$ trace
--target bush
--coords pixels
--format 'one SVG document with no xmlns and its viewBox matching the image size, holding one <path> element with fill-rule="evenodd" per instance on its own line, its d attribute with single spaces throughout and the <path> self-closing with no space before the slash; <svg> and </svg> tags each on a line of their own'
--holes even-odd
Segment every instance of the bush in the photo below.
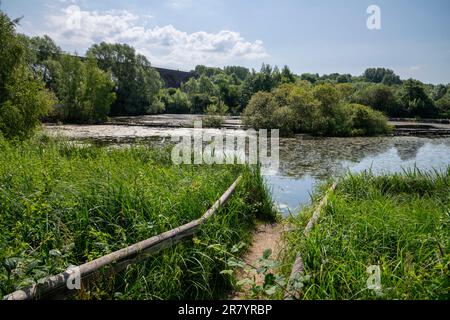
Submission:
<svg viewBox="0 0 450 320">
<path fill-rule="evenodd" d="M 272 116 L 274 111 L 278 108 L 276 101 L 272 93 L 264 92 L 259 92 L 253 95 L 247 107 L 244 111 L 242 115 L 244 124 L 247 126 L 257 130 L 260 129 L 265 129 L 274 128 L 274 124 L 272 120 Z"/>
<path fill-rule="evenodd" d="M 381 112 L 374 110 L 369 107 L 363 105 L 355 104 L 348 104 L 343 107 L 348 109 L 348 114 L 351 114 L 351 120 L 352 118 L 351 127 L 353 136 L 357 135 L 361 135 L 365 136 L 381 134 L 389 132 L 391 129 L 388 124 L 386 116 Z"/>
<path fill-rule="evenodd" d="M 203 118 L 202 126 L 206 128 L 221 128 L 224 122 L 224 118 L 223 116 L 215 115 L 208 115 Z"/>
<path fill-rule="evenodd" d="M 288 136 L 292 135 L 295 131 L 296 122 L 295 113 L 292 109 L 287 106 L 283 106 L 275 110 L 273 114 L 272 121 L 274 127 L 279 129 L 282 136 Z"/>
<path fill-rule="evenodd" d="M 285 136 L 295 133 L 307 133 L 322 136 L 348 136 L 371 135 L 386 133 L 390 131 L 387 120 L 383 113 L 373 110 L 369 107 L 357 104 L 351 104 L 340 99 L 341 95 L 331 84 L 321 84 L 312 89 L 304 86 L 283 85 L 276 89 L 272 93 L 260 92 L 254 95 L 243 114 L 244 124 L 255 129 L 280 129 L 281 134 Z"/>
<path fill-rule="evenodd" d="M 218 128 L 222 127 L 223 124 L 225 119 L 224 118 L 228 111 L 228 107 L 222 102 L 220 102 L 216 104 L 213 104 L 207 107 L 206 112 L 207 116 L 203 118 L 203 125 L 204 127 L 213 128 Z"/>
</svg>

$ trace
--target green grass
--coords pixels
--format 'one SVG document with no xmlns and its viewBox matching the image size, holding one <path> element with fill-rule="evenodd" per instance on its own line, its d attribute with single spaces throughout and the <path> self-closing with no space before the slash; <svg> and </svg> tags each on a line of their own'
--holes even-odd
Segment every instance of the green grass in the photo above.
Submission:
<svg viewBox="0 0 450 320">
<path fill-rule="evenodd" d="M 31 284 L 43 277 L 61 272 L 71 265 L 78 265 L 184 224 L 198 218 L 223 194 L 239 175 L 245 177 L 226 207 L 201 229 L 194 239 L 187 240 L 114 277 L 103 279 L 95 286 L 81 293 L 78 298 L 95 299 L 179 299 L 183 298 L 204 299 L 221 297 L 234 280 L 220 273 L 226 264 L 217 247 L 228 249 L 242 240 L 248 240 L 255 218 L 274 219 L 271 200 L 257 169 L 241 166 L 172 166 L 169 149 L 153 149 L 143 146 L 124 148 L 110 148 L 81 145 L 40 137 L 28 142 L 10 143 L 0 140 L 0 294 L 4 295 Z"/>
<path fill-rule="evenodd" d="M 450 299 L 449 251 L 450 237 L 450 168 L 444 173 L 435 172 L 431 173 L 412 171 L 391 175 L 376 177 L 369 173 L 357 175 L 349 175 L 341 181 L 336 191 L 331 197 L 328 205 L 322 212 L 321 219 L 306 240 L 302 232 L 313 208 L 307 209 L 291 221 L 298 231 L 287 233 L 284 260 L 286 266 L 284 272 L 288 274 L 296 253 L 301 252 L 305 264 L 306 274 L 312 276 L 303 289 L 301 298 L 309 300 L 324 299 Z M 378 265 L 381 270 L 381 292 L 367 289 L 368 274 L 366 269 L 372 265 Z"/>
</svg>

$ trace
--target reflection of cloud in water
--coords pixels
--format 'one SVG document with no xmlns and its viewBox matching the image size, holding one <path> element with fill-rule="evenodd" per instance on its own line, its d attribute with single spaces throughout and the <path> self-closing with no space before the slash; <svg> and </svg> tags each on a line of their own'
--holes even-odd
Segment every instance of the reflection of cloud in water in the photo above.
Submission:
<svg viewBox="0 0 450 320">
<path fill-rule="evenodd" d="M 418 140 L 416 141 L 412 141 L 406 145 L 401 143 L 396 143 L 394 144 L 397 149 L 398 153 L 400 157 L 403 161 L 414 159 L 416 158 L 417 154 L 421 147 L 425 146 L 425 142 L 422 140 Z"/>
<path fill-rule="evenodd" d="M 359 172 L 370 169 L 376 174 L 400 172 L 405 169 L 414 168 L 416 167 L 422 170 L 428 170 L 432 168 L 440 170 L 445 168 L 450 165 L 450 147 L 443 145 L 437 145 L 429 143 L 425 143 L 419 150 L 414 151 L 414 155 L 405 160 L 398 148 L 391 148 L 386 152 L 373 157 L 369 157 L 365 158 L 357 164 L 349 165 L 349 169 L 354 172 Z"/>
<path fill-rule="evenodd" d="M 286 204 L 293 213 L 300 205 L 309 203 L 309 195 L 313 190 L 315 182 L 331 176 L 340 176 L 349 170 L 353 172 L 359 172 L 370 169 L 375 173 L 400 172 L 404 169 L 416 167 L 423 170 L 443 169 L 450 165 L 450 138 L 389 137 L 375 137 L 373 138 L 326 138 L 320 139 L 302 138 L 282 140 L 280 150 L 280 160 L 281 166 L 278 176 L 268 180 L 273 189 L 273 196 L 276 202 Z M 286 208 L 280 209 L 285 215 L 290 211 Z M 284 192 L 288 187 L 290 192 Z"/>
<path fill-rule="evenodd" d="M 417 156 L 422 147 L 428 146 L 428 152 L 432 155 L 437 153 L 442 154 L 444 164 L 450 164 L 450 138 L 436 138 L 436 139 L 412 137 L 379 137 L 357 138 L 326 138 L 316 139 L 299 137 L 295 139 L 283 139 L 280 144 L 280 170 L 279 175 L 297 178 L 308 175 L 321 179 L 331 176 L 342 175 L 351 165 L 355 165 L 364 160 L 373 159 L 383 162 L 387 165 L 400 166 L 404 160 L 423 162 L 426 167 L 442 167 L 443 164 L 439 161 L 435 161 L 432 156 L 424 155 Z M 389 164 L 383 160 L 383 155 L 393 148 L 398 151 L 399 159 L 393 163 Z"/>
<path fill-rule="evenodd" d="M 288 139 L 280 139 L 280 169 L 276 172 L 269 172 L 274 176 L 266 176 L 267 181 L 272 190 L 274 200 L 278 203 L 284 214 L 297 211 L 298 206 L 309 202 L 315 183 L 328 177 L 342 175 L 348 170 L 356 172 L 372 168 L 375 173 L 400 171 L 404 168 L 416 166 L 421 169 L 442 169 L 450 164 L 450 137 L 425 138 L 408 136 L 404 137 L 374 137 L 352 138 L 314 138 L 306 136 L 299 136 Z M 46 132 L 55 135 L 60 134 L 76 140 L 82 140 L 86 139 L 106 144 L 130 144 L 138 142 L 153 145 L 167 145 L 172 143 L 169 135 L 190 135 L 194 129 L 159 128 L 140 126 L 101 125 L 89 126 L 63 125 L 65 126 L 46 126 Z M 214 129 L 202 129 L 209 133 L 218 132 Z M 237 133 L 245 135 L 244 130 Z"/>
<path fill-rule="evenodd" d="M 298 179 L 279 176 L 267 176 L 265 179 L 271 190 L 276 204 L 280 211 L 286 216 L 291 212 L 294 214 L 299 210 L 301 206 L 310 202 L 310 195 L 317 181 L 317 180 L 309 176 L 307 176 Z"/>
</svg>

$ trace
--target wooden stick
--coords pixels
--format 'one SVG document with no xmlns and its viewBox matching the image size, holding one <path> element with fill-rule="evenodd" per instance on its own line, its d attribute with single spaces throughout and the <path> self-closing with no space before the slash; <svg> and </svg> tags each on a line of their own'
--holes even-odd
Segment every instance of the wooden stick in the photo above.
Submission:
<svg viewBox="0 0 450 320">
<path fill-rule="evenodd" d="M 300 290 L 295 290 L 293 287 L 294 282 L 298 279 L 298 277 L 304 276 L 305 270 L 303 261 L 300 252 L 298 252 L 291 273 L 288 284 L 288 292 L 285 296 L 285 300 L 289 300 L 293 298 L 298 299 L 300 298 L 301 292 Z M 335 190 L 337 186 L 337 182 L 335 182 L 323 198 L 314 212 L 305 229 L 304 232 L 305 237 L 308 237 L 312 229 L 319 219 L 322 208 L 326 206 L 330 194 Z"/>
<path fill-rule="evenodd" d="M 194 234 L 208 219 L 212 217 L 221 206 L 227 203 L 229 199 L 234 192 L 242 177 L 239 177 L 229 188 L 201 218 L 179 227 L 112 253 L 78 266 L 79 274 L 82 279 L 86 279 L 102 268 L 109 265 L 114 264 L 114 273 L 121 271 L 129 265 L 139 262 L 147 257 L 156 253 L 165 248 L 170 247 L 181 240 Z M 74 271 L 72 269 L 56 275 L 51 276 L 38 283 L 24 289 L 16 291 L 4 297 L 4 300 L 30 300 L 50 296 L 54 292 L 68 291 L 67 282 Z"/>
<path fill-rule="evenodd" d="M 285 295 L 285 300 L 291 300 L 292 298 L 299 299 L 300 297 L 300 292 L 296 290 L 293 288 L 295 281 L 297 281 L 298 277 L 304 276 L 304 274 L 305 270 L 303 261 L 301 256 L 300 253 L 298 253 L 292 269 L 288 284 L 288 289 L 286 294 Z"/>
<path fill-rule="evenodd" d="M 304 236 L 308 237 L 314 225 L 315 225 L 319 218 L 323 207 L 327 205 L 329 195 L 336 189 L 338 183 L 334 183 L 330 189 L 328 190 L 326 194 L 317 207 L 308 223 L 304 231 Z"/>
</svg>

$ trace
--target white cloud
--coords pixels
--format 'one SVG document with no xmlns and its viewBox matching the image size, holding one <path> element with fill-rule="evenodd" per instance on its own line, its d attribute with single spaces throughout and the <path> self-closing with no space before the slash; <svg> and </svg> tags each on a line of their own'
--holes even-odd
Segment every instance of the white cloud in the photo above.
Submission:
<svg viewBox="0 0 450 320">
<path fill-rule="evenodd" d="M 189 33 L 176 29 L 172 24 L 160 27 L 146 28 L 141 22 L 141 17 L 124 10 L 115 10 L 106 12 L 90 11 L 81 10 L 78 5 L 70 5 L 57 15 L 48 16 L 48 23 L 50 30 L 49 35 L 64 46 L 68 46 L 84 50 L 94 43 L 104 41 L 114 43 L 126 43 L 135 47 L 137 51 L 147 56 L 154 65 L 184 68 L 191 68 L 197 64 L 217 65 L 218 66 L 234 61 L 261 59 L 268 56 L 261 40 L 251 42 L 244 39 L 238 32 L 224 30 L 217 33 L 199 32 Z"/>
<path fill-rule="evenodd" d="M 412 66 L 408 69 L 411 71 L 418 71 L 426 67 L 426 65 L 415 65 L 417 66 Z"/>
<path fill-rule="evenodd" d="M 183 9 L 191 6 L 192 4 L 192 0 L 169 0 L 168 5 L 169 3 L 169 6 L 175 9 Z"/>
</svg>

